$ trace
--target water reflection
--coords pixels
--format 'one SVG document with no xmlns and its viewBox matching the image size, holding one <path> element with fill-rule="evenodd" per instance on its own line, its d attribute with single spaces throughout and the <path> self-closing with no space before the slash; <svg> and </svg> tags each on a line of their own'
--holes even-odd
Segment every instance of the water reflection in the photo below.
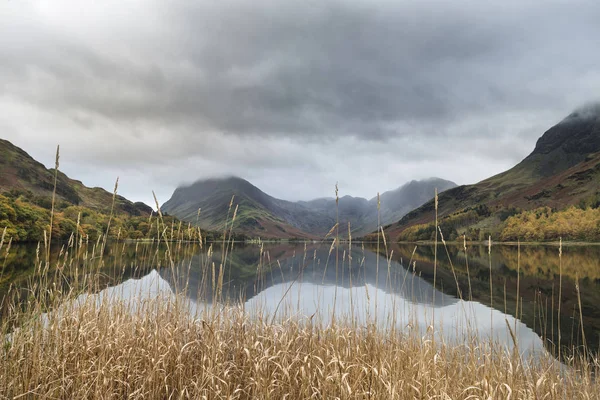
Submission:
<svg viewBox="0 0 600 400">
<path fill-rule="evenodd" d="M 433 284 L 422 277 L 419 268 L 405 267 L 411 257 L 387 259 L 370 250 L 356 246 L 338 251 L 337 255 L 327 246 L 278 245 L 270 247 L 263 253 L 255 246 L 236 248 L 223 273 L 229 277 L 224 280 L 225 299 L 243 302 L 247 311 L 269 318 L 295 316 L 329 324 L 334 319 L 362 325 L 373 323 L 386 328 L 418 330 L 421 335 L 434 327 L 438 335 L 449 341 L 476 336 L 483 340 L 494 339 L 511 349 L 514 343 L 507 328 L 507 322 L 512 328 L 522 351 L 539 350 L 544 348 L 543 340 L 531 329 L 511 316 L 474 301 L 465 301 L 433 288 Z M 191 263 L 186 261 L 175 270 L 161 270 L 160 274 L 176 292 L 187 284 L 189 294 L 195 303 L 210 303 L 214 293 L 211 265 L 207 268 L 203 253 L 192 257 Z M 222 263 L 222 253 L 212 256 L 216 266 Z M 252 279 L 239 279 L 240 276 L 252 276 Z M 446 275 L 442 265 L 441 276 Z M 441 280 L 438 289 L 445 285 Z M 247 270 L 254 269 L 254 276 Z"/>
<path fill-rule="evenodd" d="M 414 331 L 421 336 L 434 329 L 437 336 L 449 343 L 457 343 L 476 337 L 484 342 L 491 339 L 510 349 L 515 345 L 506 324 L 512 326 L 521 353 L 544 353 L 544 344 L 541 338 L 524 324 L 512 317 L 477 302 L 460 300 L 433 289 L 432 285 L 417 275 L 416 271 L 406 269 L 393 260 L 389 263 L 380 261 L 378 273 L 376 254 L 367 250 L 353 249 L 352 256 L 354 260 L 361 259 L 354 267 L 341 263 L 335 269 L 335 264 L 321 263 L 320 255 L 328 255 L 328 249 L 314 248 L 312 260 L 296 255 L 279 262 L 276 269 L 268 269 L 262 278 L 258 275 L 253 283 L 243 286 L 239 292 L 248 294 L 248 298 L 238 297 L 249 315 L 259 315 L 266 320 L 279 319 L 283 321 L 292 316 L 325 326 L 330 325 L 334 321 L 361 326 L 375 324 L 382 328 L 403 331 Z M 190 288 L 189 281 L 203 282 L 204 268 L 196 255 L 192 260 L 182 263 L 175 269 L 164 268 L 159 272 L 154 270 L 140 279 L 130 279 L 119 285 L 101 291 L 97 296 L 99 303 L 104 298 L 132 301 L 160 296 L 172 299 L 175 292 L 181 292 L 183 284 Z M 196 292 L 188 290 L 190 313 L 197 314 L 214 306 L 202 290 Z M 184 272 L 191 280 L 177 277 Z M 196 263 L 199 268 L 189 268 Z M 236 301 L 234 296 L 227 301 Z"/>
<path fill-rule="evenodd" d="M 594 348 L 600 341 L 600 246 L 571 246 L 563 247 L 562 259 L 557 246 L 522 246 L 519 253 L 517 246 L 494 245 L 490 256 L 486 246 L 468 246 L 466 254 L 462 246 L 449 246 L 447 250 L 442 246 L 438 249 L 438 263 L 436 287 L 441 288 L 446 293 L 457 297 L 460 293 L 463 297 L 494 308 L 518 318 L 535 331 L 555 353 L 558 339 L 559 264 L 562 264 L 561 314 L 560 319 L 562 345 L 572 349 L 580 347 L 583 343 L 581 323 L 589 347 Z M 413 258 L 416 262 L 416 268 L 425 280 L 433 283 L 434 257 L 434 246 L 418 245 Z M 415 249 L 414 245 L 397 245 L 392 247 L 394 260 L 407 259 Z M 579 317 L 579 307 L 576 288 L 576 276 L 579 282 L 583 322 Z M 520 303 L 517 310 L 517 298 Z M 490 283 L 490 268 L 492 279 Z"/>
<path fill-rule="evenodd" d="M 61 270 L 63 285 L 73 285 L 85 276 L 100 272 L 101 282 L 93 290 L 102 296 L 109 295 L 130 300 L 134 293 L 157 294 L 152 291 L 158 288 L 162 294 L 186 293 L 196 311 L 211 307 L 215 301 L 243 304 L 250 313 L 263 313 L 276 318 L 292 314 L 328 325 L 334 318 L 363 325 L 370 323 L 404 330 L 411 329 L 424 333 L 433 325 L 438 334 L 453 340 L 475 335 L 483 339 L 492 337 L 512 348 L 507 322 L 515 332 L 521 350 L 547 348 L 554 352 L 558 334 L 558 272 L 560 260 L 563 269 L 561 317 L 562 344 L 571 348 L 581 344 L 581 322 L 590 348 L 600 340 L 600 283 L 598 279 L 600 247 L 570 247 L 563 249 L 563 257 L 559 260 L 557 247 L 523 247 L 519 258 L 515 246 L 495 246 L 489 258 L 484 246 L 470 246 L 466 253 L 462 247 L 448 247 L 450 265 L 444 247 L 438 249 L 437 280 L 433 288 L 434 248 L 430 246 L 398 245 L 391 246 L 387 255 L 376 255 L 376 248 L 342 245 L 334 250 L 327 244 L 274 244 L 265 246 L 236 244 L 227 250 L 214 243 L 209 256 L 207 247 L 189 244 L 174 244 L 170 249 L 150 243 L 126 244 L 110 245 L 99 264 L 89 248 L 72 252 L 68 267 Z M 36 247 L 14 246 L 8 258 L 1 259 L 0 298 L 9 286 L 22 288 L 27 295 L 28 282 L 36 273 Z M 574 276 L 579 278 L 584 319 L 580 322 Z M 60 248 L 53 251 L 53 260 L 60 260 Z"/>
<path fill-rule="evenodd" d="M 438 307 L 455 303 L 459 299 L 437 291 L 434 297 L 433 286 L 395 261 L 388 264 L 386 259 L 369 250 L 356 246 L 338 252 L 337 264 L 334 250 L 330 254 L 330 247 L 325 245 L 288 245 L 268 246 L 261 256 L 260 248 L 253 246 L 240 246 L 227 255 L 224 271 L 224 283 L 225 299 L 232 301 L 248 301 L 272 286 L 289 284 L 295 281 L 301 283 L 310 283 L 320 286 L 332 286 L 347 289 L 370 285 L 386 293 L 398 295 L 410 302 Z M 206 254 L 197 254 L 179 263 L 174 271 L 167 269 L 160 270 L 160 275 L 171 284 L 175 291 L 187 286 L 187 295 L 193 299 L 210 303 L 213 299 L 214 287 L 212 287 L 212 263 L 217 267 L 223 263 L 223 253 L 215 252 L 207 263 Z"/>
<path fill-rule="evenodd" d="M 313 283 L 300 283 L 290 289 L 288 285 L 280 284 L 268 288 L 246 303 L 246 309 L 271 316 L 282 308 L 301 317 L 316 319 L 319 323 L 329 324 L 334 317 L 339 321 L 350 321 L 360 326 L 365 326 L 372 323 L 387 329 L 395 328 L 400 331 L 417 330 L 419 335 L 425 336 L 429 330 L 434 329 L 437 336 L 447 343 L 460 343 L 476 337 L 483 344 L 491 339 L 505 346 L 509 350 L 515 347 L 506 323 L 514 328 L 516 339 L 522 354 L 544 352 L 544 344 L 541 338 L 524 324 L 512 317 L 478 303 L 466 301 L 454 301 L 446 305 L 434 307 L 430 304 L 416 302 L 399 294 L 390 293 L 370 284 L 360 287 L 338 289 Z M 283 297 L 283 304 L 278 304 Z M 440 296 L 444 298 L 442 293 L 437 292 Z M 422 281 L 421 277 L 414 280 Z"/>
</svg>

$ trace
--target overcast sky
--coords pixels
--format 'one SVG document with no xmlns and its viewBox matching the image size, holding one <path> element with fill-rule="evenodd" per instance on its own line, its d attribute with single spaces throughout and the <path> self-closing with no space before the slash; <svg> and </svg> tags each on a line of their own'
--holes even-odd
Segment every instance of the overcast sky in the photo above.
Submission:
<svg viewBox="0 0 600 400">
<path fill-rule="evenodd" d="M 437 176 L 462 184 L 475 182 L 511 167 L 531 152 L 538 137 L 580 105 L 600 99 L 600 1 L 506 0 L 501 1 L 303 0 L 106 0 L 95 2 L 75 0 L 0 0 L 0 134 L 51 167 L 56 145 L 61 144 L 61 170 L 90 186 L 101 186 L 111 191 L 118 175 L 121 195 L 151 204 L 152 189 L 164 203 L 178 185 L 213 176 L 232 175 L 242 176 L 276 197 L 292 200 L 331 196 L 338 181 L 341 193 L 366 197 L 397 187 L 409 180 Z"/>
</svg>

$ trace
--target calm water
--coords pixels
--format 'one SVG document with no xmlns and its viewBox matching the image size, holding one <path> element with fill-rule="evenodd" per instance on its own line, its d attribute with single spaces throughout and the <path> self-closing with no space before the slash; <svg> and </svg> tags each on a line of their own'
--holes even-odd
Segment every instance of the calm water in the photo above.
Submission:
<svg viewBox="0 0 600 400">
<path fill-rule="evenodd" d="M 331 249 L 329 244 L 276 244 L 260 246 L 237 244 L 226 250 L 215 244 L 211 254 L 197 245 L 172 246 L 171 252 L 175 267 L 171 268 L 164 247 L 151 244 L 114 244 L 108 248 L 101 267 L 102 285 L 95 291 L 124 298 L 157 291 L 170 295 L 175 292 L 183 293 L 191 299 L 194 310 L 213 307 L 216 302 L 243 303 L 247 311 L 277 318 L 292 314 L 327 324 L 334 318 L 364 325 L 371 323 L 386 327 L 424 332 L 433 324 L 440 335 L 454 339 L 474 334 L 484 338 L 492 337 L 513 346 L 505 322 L 516 328 L 520 349 L 526 350 L 547 348 L 552 351 L 558 340 L 558 296 L 560 262 L 563 270 L 561 318 L 562 345 L 571 347 L 582 345 L 582 340 L 576 284 L 579 279 L 584 331 L 588 346 L 596 349 L 600 342 L 600 246 L 565 246 L 561 260 L 556 246 L 523 246 L 519 255 L 516 246 L 494 246 L 490 257 L 485 246 L 468 246 L 466 254 L 462 247 L 438 247 L 438 265 L 434 290 L 434 246 L 396 245 L 378 254 L 375 246 L 340 245 L 339 249 Z M 8 257 L 1 258 L 0 297 L 12 286 L 25 289 L 35 272 L 36 246 L 13 246 Z M 91 248 L 86 255 L 82 249 L 63 271 L 65 283 L 82 279 L 90 268 Z M 53 259 L 64 258 L 56 248 Z M 219 274 L 222 282 L 222 294 L 218 291 Z M 492 276 L 490 293 L 490 267 Z"/>
</svg>

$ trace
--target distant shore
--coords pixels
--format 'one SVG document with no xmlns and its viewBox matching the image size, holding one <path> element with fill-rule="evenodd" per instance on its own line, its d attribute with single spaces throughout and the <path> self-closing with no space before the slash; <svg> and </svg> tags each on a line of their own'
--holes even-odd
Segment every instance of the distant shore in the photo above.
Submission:
<svg viewBox="0 0 600 400">
<path fill-rule="evenodd" d="M 498 245 L 513 246 L 521 245 L 524 246 L 560 246 L 560 241 L 539 242 L 531 241 L 527 242 L 505 241 L 506 242 L 492 240 L 492 246 Z M 599 246 L 600 242 L 571 241 L 563 241 L 562 246 Z M 404 241 L 399 241 L 398 244 L 415 244 L 434 245 L 436 241 L 418 241 L 414 242 Z M 483 241 L 467 241 L 467 245 L 488 245 L 488 240 Z M 462 240 L 457 241 L 446 241 L 447 244 L 458 245 L 464 245 Z M 437 242 L 441 245 L 441 240 Z"/>
</svg>

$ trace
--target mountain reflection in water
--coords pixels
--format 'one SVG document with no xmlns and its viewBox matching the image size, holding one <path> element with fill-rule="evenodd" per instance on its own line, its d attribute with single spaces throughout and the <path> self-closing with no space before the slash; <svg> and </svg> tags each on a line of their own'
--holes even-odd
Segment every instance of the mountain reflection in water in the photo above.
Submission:
<svg viewBox="0 0 600 400">
<path fill-rule="evenodd" d="M 465 301 L 435 289 L 431 283 L 419 276 L 418 269 L 407 269 L 398 261 L 386 259 L 367 249 L 354 245 L 348 258 L 348 248 L 338 250 L 336 267 L 336 255 L 327 245 L 311 246 L 276 245 L 267 248 L 269 253 L 261 258 L 259 248 L 252 246 L 236 248 L 231 255 L 230 269 L 225 268 L 224 290 L 228 301 L 242 303 L 249 315 L 258 314 L 265 318 L 297 316 L 328 325 L 334 319 L 364 326 L 372 322 L 381 327 L 402 330 L 417 330 L 424 335 L 431 326 L 448 341 L 453 342 L 476 336 L 485 341 L 491 338 L 512 348 L 514 343 L 506 324 L 516 328 L 515 333 L 521 351 L 541 351 L 544 347 L 542 339 L 528 327 L 513 317 L 474 301 Z M 160 271 L 160 277 L 169 283 L 172 291 L 179 291 L 187 284 L 187 293 L 195 307 L 211 303 L 213 290 L 210 286 L 210 268 L 193 268 L 202 264 L 202 255 L 196 255 L 173 270 L 167 268 Z M 258 272 L 250 279 L 239 279 L 244 266 L 252 266 Z M 212 257 L 216 265 L 221 264 L 221 253 Z"/>
<path fill-rule="evenodd" d="M 545 347 L 555 354 L 558 332 L 558 248 L 551 246 L 523 246 L 519 258 L 516 246 L 493 246 L 490 259 L 485 246 L 468 246 L 468 267 L 463 246 L 448 247 L 451 266 L 444 246 L 438 248 L 435 291 L 433 287 L 434 247 L 426 245 L 393 245 L 377 256 L 376 247 L 342 244 L 336 249 L 327 244 L 278 243 L 259 246 L 236 243 L 225 251 L 216 243 L 209 259 L 206 246 L 202 249 L 196 244 L 177 244 L 171 249 L 175 267 L 170 267 L 165 246 L 148 243 L 110 245 L 105 254 L 101 274 L 103 282 L 97 290 L 99 296 L 110 296 L 128 299 L 146 295 L 183 293 L 190 301 L 191 312 L 200 312 L 216 302 L 243 305 L 248 313 L 278 318 L 293 315 L 327 325 L 334 319 L 362 325 L 373 324 L 402 331 L 415 330 L 423 334 L 433 325 L 437 334 L 449 340 L 462 340 L 475 335 L 485 340 L 492 336 L 510 348 L 513 344 L 507 326 L 507 321 L 517 336 L 520 350 L 541 349 Z M 574 246 L 563 249 L 562 265 L 561 326 L 563 347 L 575 348 L 581 344 L 581 329 L 574 277 L 579 276 L 585 336 L 591 349 L 600 339 L 600 305 L 599 274 L 600 246 Z M 4 267 L 4 286 L 0 285 L 0 296 L 7 286 L 26 288 L 33 269 L 36 248 L 32 246 L 15 246 Z M 64 269 L 65 284 L 74 282 L 73 275 Z M 492 275 L 492 296 L 490 300 L 490 264 Z M 220 273 L 222 281 L 222 291 L 218 286 Z M 86 270 L 80 265 L 80 274 Z"/>
</svg>

